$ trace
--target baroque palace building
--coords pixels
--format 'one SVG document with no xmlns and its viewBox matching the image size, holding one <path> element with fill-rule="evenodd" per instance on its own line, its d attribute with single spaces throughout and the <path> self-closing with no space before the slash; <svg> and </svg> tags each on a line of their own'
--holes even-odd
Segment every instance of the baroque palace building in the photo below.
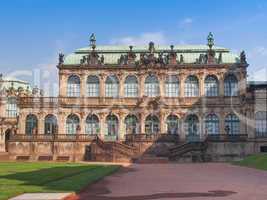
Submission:
<svg viewBox="0 0 267 200">
<path fill-rule="evenodd" d="M 147 154 L 158 156 L 163 156 L 174 159 L 199 157 L 203 160 L 221 160 L 230 159 L 263 151 L 267 151 L 267 140 L 266 105 L 267 83 L 247 82 L 247 69 L 248 65 L 244 50 L 237 56 L 225 48 L 214 46 L 213 34 L 209 33 L 207 40 L 207 45 L 180 45 L 160 46 L 151 42 L 146 46 L 97 46 L 95 34 L 91 34 L 89 47 L 78 49 L 73 53 L 68 55 L 59 54 L 59 93 L 58 97 L 44 97 L 36 87 L 31 92 L 27 89 L 13 86 L 3 89 L 1 100 L 1 114 L 6 113 L 8 117 L 2 116 L 1 126 L 2 136 L 2 149 L 8 150 L 8 154 L 10 159 L 69 160 L 129 160 Z M 8 126 L 7 118 L 13 118 L 13 126 Z"/>
</svg>

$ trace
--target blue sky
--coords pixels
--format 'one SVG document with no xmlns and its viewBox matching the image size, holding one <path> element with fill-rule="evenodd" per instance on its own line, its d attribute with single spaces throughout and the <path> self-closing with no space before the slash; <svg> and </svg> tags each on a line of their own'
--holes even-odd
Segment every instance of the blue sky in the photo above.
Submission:
<svg viewBox="0 0 267 200">
<path fill-rule="evenodd" d="M 206 44 L 206 38 L 209 31 L 213 31 L 216 45 L 229 48 L 238 53 L 242 50 L 246 50 L 249 64 L 249 80 L 267 80 L 267 0 L 204 0 L 200 1 L 190 0 L 183 1 L 173 0 L 137 0 L 133 1 L 117 0 L 110 1 L 60 0 L 2 0 L 0 6 L 0 68 L 2 73 L 16 75 L 28 80 L 37 86 L 41 82 L 50 82 L 54 85 L 57 78 L 57 71 L 56 66 L 58 53 L 62 52 L 66 54 L 77 48 L 88 46 L 89 35 L 93 32 L 97 35 L 97 44 L 111 44 L 132 42 L 137 44 L 146 43 L 153 39 L 155 43 L 170 44 Z"/>
</svg>

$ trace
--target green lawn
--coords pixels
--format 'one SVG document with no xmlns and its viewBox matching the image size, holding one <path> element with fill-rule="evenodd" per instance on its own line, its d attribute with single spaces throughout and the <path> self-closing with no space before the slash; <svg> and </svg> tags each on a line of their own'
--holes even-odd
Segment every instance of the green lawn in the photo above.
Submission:
<svg viewBox="0 0 267 200">
<path fill-rule="evenodd" d="M 120 166 L 89 165 L 84 164 L 66 163 L 43 163 L 45 162 L 33 163 L 10 162 L 8 163 L 0 163 L 0 200 L 4 200 L 22 193 L 29 192 L 77 192 L 88 184 L 100 179 L 116 171 Z"/>
<path fill-rule="evenodd" d="M 249 156 L 246 158 L 240 161 L 235 162 L 233 163 L 241 166 L 243 166 L 250 167 L 263 170 L 267 170 L 267 154 L 257 154 L 259 155 L 255 155 Z"/>
</svg>

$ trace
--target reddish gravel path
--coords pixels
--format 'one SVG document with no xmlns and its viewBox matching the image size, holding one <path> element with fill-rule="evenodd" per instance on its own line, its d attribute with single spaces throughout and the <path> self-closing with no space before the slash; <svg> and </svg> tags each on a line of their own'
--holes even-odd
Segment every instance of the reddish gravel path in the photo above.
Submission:
<svg viewBox="0 0 267 200">
<path fill-rule="evenodd" d="M 176 199 L 181 200 L 202 200 L 207 199 L 212 200 L 216 199 L 221 200 L 267 200 L 267 172 L 243 167 L 233 166 L 229 164 L 215 163 L 208 164 L 165 164 L 143 165 L 132 165 L 129 167 L 121 169 L 119 172 L 95 184 L 88 187 L 77 196 L 69 199 L 70 200 L 78 199 L 81 200 L 172 200 Z"/>
</svg>

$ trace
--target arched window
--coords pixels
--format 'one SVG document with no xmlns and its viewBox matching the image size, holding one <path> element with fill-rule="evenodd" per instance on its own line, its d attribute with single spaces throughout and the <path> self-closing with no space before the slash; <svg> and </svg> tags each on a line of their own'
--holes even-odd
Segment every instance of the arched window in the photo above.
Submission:
<svg viewBox="0 0 267 200">
<path fill-rule="evenodd" d="M 193 114 L 188 116 L 187 117 L 185 121 L 185 127 L 187 134 L 188 135 L 192 136 L 193 135 L 198 135 L 199 133 L 199 121 L 197 116 Z"/>
<path fill-rule="evenodd" d="M 205 118 L 205 133 L 208 134 L 219 134 L 219 119 L 216 114 L 208 114 Z"/>
<path fill-rule="evenodd" d="M 27 115 L 26 120 L 25 132 L 27 135 L 31 135 L 36 134 L 38 129 L 37 130 L 38 121 L 36 116 L 32 114 L 28 114 L 30 115 Z"/>
<path fill-rule="evenodd" d="M 18 114 L 17 101 L 16 97 L 8 97 L 6 107 L 6 113 L 7 117 L 12 117 L 10 118 L 17 117 Z"/>
<path fill-rule="evenodd" d="M 178 97 L 179 95 L 179 82 L 176 76 L 174 75 L 170 75 L 172 76 L 168 76 L 165 82 L 165 95 L 168 97 Z"/>
<path fill-rule="evenodd" d="M 225 121 L 225 128 L 226 126 L 229 131 L 229 134 L 239 134 L 240 132 L 240 122 L 238 117 L 234 114 L 230 114 L 226 116 Z"/>
<path fill-rule="evenodd" d="M 138 95 L 138 82 L 136 77 L 132 75 L 129 76 L 128 75 L 125 81 L 124 86 L 125 97 L 137 97 Z"/>
<path fill-rule="evenodd" d="M 119 95 L 119 81 L 115 75 L 111 75 L 107 77 L 105 84 L 105 91 L 106 97 L 118 97 Z"/>
<path fill-rule="evenodd" d="M 159 120 L 157 116 L 153 115 L 149 115 L 146 119 L 145 124 L 145 133 L 148 134 L 155 134 L 159 132 Z"/>
<path fill-rule="evenodd" d="M 68 78 L 67 85 L 67 96 L 70 97 L 79 97 L 80 95 L 80 78 L 76 75 L 72 75 Z"/>
<path fill-rule="evenodd" d="M 166 120 L 167 126 L 167 133 L 170 134 L 178 134 L 178 130 L 179 124 L 178 117 L 175 115 L 169 115 L 167 118 L 167 122 Z"/>
<path fill-rule="evenodd" d="M 45 119 L 45 124 L 44 129 L 45 127 L 44 133 L 47 134 L 53 134 L 57 133 L 57 119 L 54 115 L 50 114 L 46 116 Z"/>
<path fill-rule="evenodd" d="M 267 135 L 267 112 L 265 111 L 258 111 L 260 112 L 256 112 L 255 116 L 256 122 L 256 136 L 261 137 L 266 137 Z"/>
<path fill-rule="evenodd" d="M 74 114 L 72 114 L 68 116 L 66 122 L 66 133 L 69 134 L 76 134 L 77 130 L 79 126 L 80 121 L 78 116 Z"/>
<path fill-rule="evenodd" d="M 93 114 L 91 114 L 87 116 L 86 121 L 85 128 L 85 132 L 86 134 L 95 135 L 99 134 L 99 120 L 97 116 Z"/>
<path fill-rule="evenodd" d="M 229 75 L 225 78 L 224 83 L 224 95 L 227 96 L 237 96 L 238 94 L 238 83 L 237 78 L 233 75 Z"/>
<path fill-rule="evenodd" d="M 126 119 L 125 117 L 126 133 L 129 134 L 136 134 L 138 131 L 138 120 L 136 116 L 134 115 L 127 115 Z"/>
<path fill-rule="evenodd" d="M 154 75 L 148 75 L 145 80 L 145 95 L 149 97 L 154 97 L 159 96 L 159 83 L 157 77 Z"/>
<path fill-rule="evenodd" d="M 214 96 L 218 96 L 219 92 L 217 91 L 219 91 L 218 82 L 217 78 L 214 76 L 209 75 L 209 76 L 206 77 L 205 82 L 205 96 L 211 97 Z"/>
<path fill-rule="evenodd" d="M 185 97 L 194 97 L 199 96 L 199 85 L 197 77 L 193 76 L 188 76 L 185 82 Z"/>
<path fill-rule="evenodd" d="M 99 95 L 99 78 L 96 76 L 88 76 L 87 81 L 87 96 L 90 97 L 98 97 Z"/>
<path fill-rule="evenodd" d="M 118 124 L 118 119 L 115 115 L 111 114 L 109 115 L 108 115 L 106 119 L 107 129 L 107 136 L 117 136 L 118 134 L 118 128 L 119 122 Z"/>
</svg>

